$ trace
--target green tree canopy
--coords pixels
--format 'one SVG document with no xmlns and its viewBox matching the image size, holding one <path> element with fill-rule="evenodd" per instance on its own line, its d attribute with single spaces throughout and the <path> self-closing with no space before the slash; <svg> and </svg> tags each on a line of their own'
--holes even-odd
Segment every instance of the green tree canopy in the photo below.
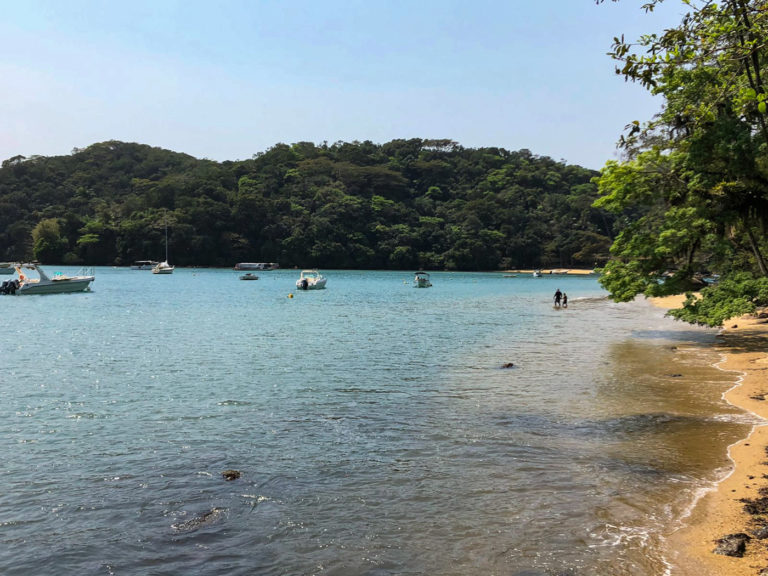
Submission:
<svg viewBox="0 0 768 576">
<path fill-rule="evenodd" d="M 164 259 L 164 222 L 168 222 L 169 256 L 176 265 L 230 266 L 239 261 L 270 261 L 286 266 L 337 268 L 405 268 L 495 270 L 500 268 L 593 266 L 596 260 L 605 260 L 619 220 L 606 209 L 593 207 L 598 187 L 590 181 L 598 173 L 523 150 L 513 152 L 498 148 L 465 148 L 450 140 L 408 139 L 385 143 L 357 142 L 278 144 L 248 160 L 218 163 L 139 144 L 112 141 L 95 144 L 66 156 L 8 159 L 0 169 L 0 219 L 0 260 L 19 260 L 34 257 L 44 261 L 112 265 L 147 259 Z"/>
<path fill-rule="evenodd" d="M 721 3 L 684 1 L 687 10 L 679 25 L 660 34 L 648 34 L 633 44 L 616 37 L 611 54 L 618 63 L 617 72 L 665 99 L 660 113 L 646 122 L 633 121 L 620 141 L 627 158 L 621 162 L 608 162 L 597 181 L 601 197 L 594 206 L 609 210 L 626 223 L 611 247 L 612 258 L 601 281 L 615 300 L 630 300 L 638 294 L 653 295 L 676 293 L 701 288 L 701 301 L 691 297 L 678 317 L 697 324 L 720 325 L 723 306 L 709 306 L 707 300 L 717 298 L 718 289 L 703 286 L 701 276 L 717 273 L 733 295 L 736 285 L 751 295 L 741 311 L 768 304 L 761 290 L 755 291 L 746 278 L 767 277 L 765 228 L 768 221 L 768 131 L 766 123 L 768 4 L 765 0 L 726 0 Z M 651 11 L 664 0 L 651 0 L 643 8 Z"/>
</svg>

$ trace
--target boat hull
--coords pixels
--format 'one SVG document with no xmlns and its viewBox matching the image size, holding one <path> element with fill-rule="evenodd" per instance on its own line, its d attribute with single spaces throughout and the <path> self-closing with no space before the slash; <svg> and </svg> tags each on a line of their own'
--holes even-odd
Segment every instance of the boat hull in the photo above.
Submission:
<svg viewBox="0 0 768 576">
<path fill-rule="evenodd" d="M 152 270 L 159 262 L 153 261 L 141 261 L 133 264 L 130 268 L 132 270 Z"/>
<path fill-rule="evenodd" d="M 260 263 L 242 262 L 236 264 L 234 268 L 236 270 L 246 270 L 269 271 L 279 269 L 279 265 L 276 263 Z"/>
<path fill-rule="evenodd" d="M 170 265 L 166 260 L 156 265 L 152 270 L 152 274 L 172 274 L 175 267 Z"/>
<path fill-rule="evenodd" d="M 49 283 L 25 283 L 15 292 L 20 295 L 51 294 L 64 293 L 81 292 L 90 290 L 90 283 L 94 280 L 93 276 L 80 279 L 72 279 L 54 280 Z"/>
<path fill-rule="evenodd" d="M 326 283 L 326 279 L 324 279 L 314 282 L 307 282 L 305 286 L 301 281 L 298 281 L 296 285 L 297 289 L 302 290 L 314 290 L 325 289 Z"/>
</svg>

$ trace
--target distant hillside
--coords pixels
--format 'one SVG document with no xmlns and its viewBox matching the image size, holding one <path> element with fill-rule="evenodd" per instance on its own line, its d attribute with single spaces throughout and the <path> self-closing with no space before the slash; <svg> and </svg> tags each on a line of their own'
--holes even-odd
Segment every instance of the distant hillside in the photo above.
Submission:
<svg viewBox="0 0 768 576">
<path fill-rule="evenodd" d="M 7 159 L 0 169 L 0 260 L 36 258 L 44 262 L 119 265 L 142 259 L 164 258 L 164 222 L 168 224 L 171 262 L 181 266 L 229 266 L 239 261 L 275 261 L 284 266 L 339 268 L 492 270 L 502 268 L 550 266 L 589 266 L 605 258 L 617 225 L 616 217 L 591 207 L 598 193 L 590 180 L 598 173 L 523 151 L 512 152 L 497 148 L 465 148 L 449 140 L 408 139 L 378 145 L 367 141 L 318 146 L 311 143 L 279 144 L 249 160 L 219 163 L 145 145 L 112 141 L 95 144 L 66 156 Z"/>
</svg>

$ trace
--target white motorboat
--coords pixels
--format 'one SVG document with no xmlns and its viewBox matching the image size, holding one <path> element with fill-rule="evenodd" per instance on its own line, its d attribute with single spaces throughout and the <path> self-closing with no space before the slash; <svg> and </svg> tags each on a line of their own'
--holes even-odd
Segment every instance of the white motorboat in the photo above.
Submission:
<svg viewBox="0 0 768 576">
<path fill-rule="evenodd" d="M 542 275 L 542 274 L 541 270 L 537 270 L 539 269 L 535 270 L 534 270 L 532 274 L 533 277 L 541 277 Z"/>
<path fill-rule="evenodd" d="M 427 288 L 433 286 L 430 280 L 430 276 L 428 273 L 421 271 L 415 273 L 414 282 L 414 287 L 421 288 Z"/>
<path fill-rule="evenodd" d="M 302 270 L 299 278 L 296 283 L 296 287 L 301 290 L 311 290 L 324 289 L 326 285 L 327 279 L 315 269 L 308 269 L 306 270 Z"/>
<path fill-rule="evenodd" d="M 151 260 L 138 260 L 133 263 L 130 267 L 131 270 L 152 270 L 159 262 Z"/>
<path fill-rule="evenodd" d="M 258 280 L 259 276 L 250 272 L 244 274 L 239 276 L 240 281 L 241 280 Z"/>
<path fill-rule="evenodd" d="M 89 291 L 91 282 L 95 280 L 92 269 L 81 269 L 75 276 L 68 276 L 58 272 L 52 277 L 48 276 L 39 264 L 27 263 L 17 265 L 15 269 L 18 275 L 18 286 L 15 291 L 16 294 L 51 294 Z M 29 277 L 24 271 L 32 271 L 37 274 L 37 278 Z"/>
</svg>

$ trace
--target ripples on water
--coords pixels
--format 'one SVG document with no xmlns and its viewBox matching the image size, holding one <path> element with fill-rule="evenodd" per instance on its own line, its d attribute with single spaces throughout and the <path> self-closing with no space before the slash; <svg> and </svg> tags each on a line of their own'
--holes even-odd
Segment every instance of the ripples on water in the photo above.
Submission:
<svg viewBox="0 0 768 576">
<path fill-rule="evenodd" d="M 410 273 L 328 272 L 328 290 L 289 295 L 298 274 L 294 270 L 263 273 L 259 282 L 239 282 L 234 271 L 178 270 L 171 276 L 102 268 L 90 294 L 0 298 L 6 326 L 0 338 L 3 353 L 0 467 L 5 484 L 0 494 L 0 573 L 5 574 L 506 574 L 533 576 L 552 574 L 649 575 L 664 572 L 662 539 L 702 487 L 726 464 L 725 447 L 746 433 L 751 421 L 721 401 L 720 394 L 736 378 L 711 367 L 713 332 L 675 323 L 644 302 L 621 306 L 608 301 L 592 277 L 510 278 L 488 274 L 433 274 L 433 289 L 413 290 Z M 570 309 L 553 310 L 550 296 L 557 287 L 569 293 Z M 224 482 L 220 472 L 231 467 L 242 472 L 240 480 Z"/>
</svg>

